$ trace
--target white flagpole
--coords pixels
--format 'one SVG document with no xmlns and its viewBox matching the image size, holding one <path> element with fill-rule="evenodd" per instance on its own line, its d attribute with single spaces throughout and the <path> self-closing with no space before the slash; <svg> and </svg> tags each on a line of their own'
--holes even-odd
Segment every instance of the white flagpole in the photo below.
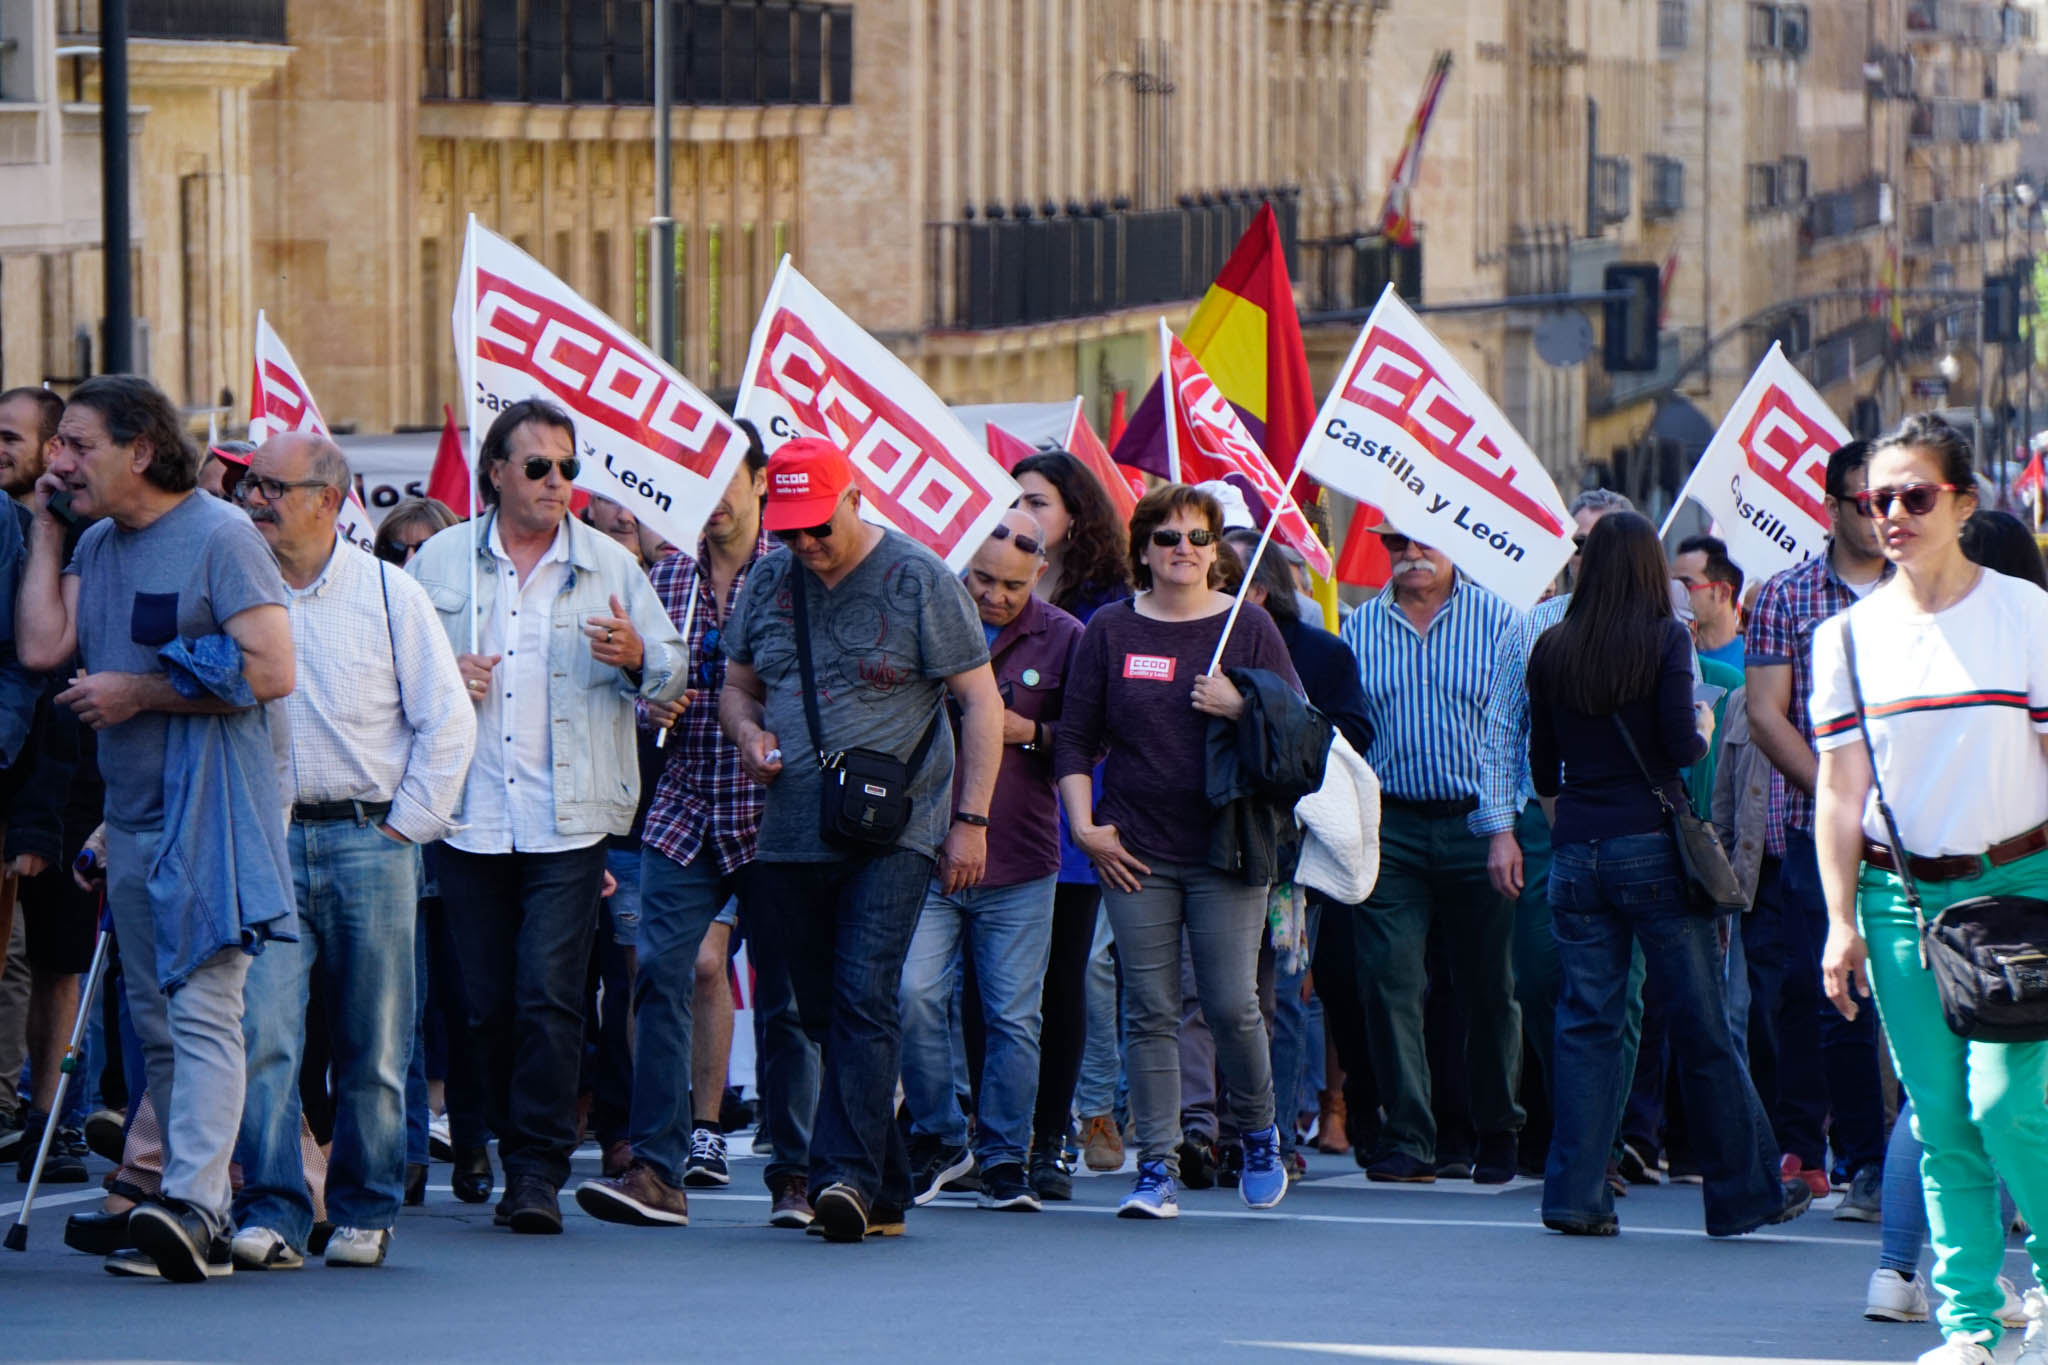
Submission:
<svg viewBox="0 0 2048 1365">
<path fill-rule="evenodd" d="M 1303 462 L 1298 459 L 1282 491 L 1280 506 L 1269 509 L 1268 519 L 1251 558 L 1245 566 L 1243 581 L 1235 598 L 1207 670 L 1210 675 L 1215 673 L 1254 578 L 1256 568 L 1272 537 L 1282 514 L 1289 508 L 1298 510 L 1291 490 L 1302 472 Z"/>
<path fill-rule="evenodd" d="M 470 654 L 480 653 L 478 558 L 480 553 L 480 525 L 483 515 L 478 475 L 478 444 L 480 439 L 469 394 L 465 394 L 465 405 L 472 417 L 467 426 L 466 448 L 468 456 L 470 519 L 469 587 L 470 593 Z M 466 388 L 474 382 L 474 359 L 476 218 L 473 212 L 468 217 L 462 275 L 458 285 L 458 297 L 468 321 L 468 354 L 458 355 L 460 377 Z"/>
<path fill-rule="evenodd" d="M 1171 335 L 1163 315 L 1159 320 L 1162 366 L 1160 387 L 1167 446 L 1169 482 L 1181 483 L 1181 469 L 1177 441 L 1177 401 L 1171 363 Z"/>
<path fill-rule="evenodd" d="M 1683 489 L 1680 495 L 1675 499 L 1673 505 L 1659 529 L 1658 535 L 1660 542 L 1668 535 L 1679 512 L 1688 500 L 1687 492 Z M 1686 486 L 1689 490 L 1690 478 Z"/>
</svg>

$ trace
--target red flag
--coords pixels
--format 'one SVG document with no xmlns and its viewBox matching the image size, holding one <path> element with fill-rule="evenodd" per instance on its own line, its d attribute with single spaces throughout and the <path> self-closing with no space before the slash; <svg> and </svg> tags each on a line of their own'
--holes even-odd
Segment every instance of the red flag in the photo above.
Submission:
<svg viewBox="0 0 2048 1365">
<path fill-rule="evenodd" d="M 1391 561 L 1380 536 L 1372 529 L 1384 521 L 1379 509 L 1368 503 L 1360 502 L 1356 506 L 1346 539 L 1336 563 L 1333 577 L 1339 582 L 1356 586 L 1376 589 L 1384 586 L 1391 576 Z"/>
<path fill-rule="evenodd" d="M 1077 397 L 1064 447 L 1085 465 L 1103 486 L 1120 520 L 1127 522 L 1143 489 L 1142 479 L 1134 480 L 1110 460 L 1108 451 L 1086 418 L 1081 399 Z"/>
<path fill-rule="evenodd" d="M 1108 446 L 1114 448 L 1121 439 L 1127 425 L 1127 417 L 1128 389 L 1118 389 L 1112 395 L 1107 437 Z"/>
<path fill-rule="evenodd" d="M 1389 181 L 1386 199 L 1381 215 L 1381 230 L 1387 238 L 1403 246 L 1414 245 L 1415 237 L 1411 197 L 1418 180 L 1423 146 L 1438 100 L 1451 68 L 1452 58 L 1450 51 L 1441 51 L 1437 55 L 1425 80 L 1423 92 Z"/>
<path fill-rule="evenodd" d="M 452 408 L 444 404 L 445 424 L 441 434 L 427 486 L 427 496 L 443 502 L 460 518 L 468 519 L 471 509 L 471 487 L 468 467 Z"/>
<path fill-rule="evenodd" d="M 1019 461 L 1037 453 L 1036 449 L 1029 443 L 989 421 L 985 426 L 985 438 L 988 451 L 1007 472 L 1012 470 Z"/>
</svg>

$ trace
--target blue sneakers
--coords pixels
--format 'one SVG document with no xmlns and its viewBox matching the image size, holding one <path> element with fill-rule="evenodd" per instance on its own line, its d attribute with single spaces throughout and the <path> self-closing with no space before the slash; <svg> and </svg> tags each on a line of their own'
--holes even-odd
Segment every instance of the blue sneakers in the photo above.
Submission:
<svg viewBox="0 0 2048 1365">
<path fill-rule="evenodd" d="M 1277 1126 L 1270 1126 L 1264 1130 L 1243 1135 L 1243 1168 L 1239 1180 L 1240 1193 L 1246 1205 L 1254 1209 L 1270 1208 L 1278 1204 L 1285 1195 L 1288 1183 L 1285 1164 L 1279 1150 Z"/>
<path fill-rule="evenodd" d="M 1117 1214 L 1118 1218 L 1151 1219 L 1172 1219 L 1178 1217 L 1179 1209 L 1175 1182 L 1162 1161 L 1141 1162 L 1132 1190 L 1119 1204 Z"/>
</svg>

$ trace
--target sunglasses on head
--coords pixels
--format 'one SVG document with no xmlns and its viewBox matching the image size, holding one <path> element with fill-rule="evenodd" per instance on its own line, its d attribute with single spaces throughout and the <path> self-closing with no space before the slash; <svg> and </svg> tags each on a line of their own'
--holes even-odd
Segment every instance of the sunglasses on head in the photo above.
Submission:
<svg viewBox="0 0 2048 1365">
<path fill-rule="evenodd" d="M 573 482 L 580 472 L 581 460 L 573 456 L 557 461 L 535 456 L 524 461 L 521 468 L 528 479 L 537 482 L 545 479 L 551 469 L 559 467 L 565 480 Z"/>
<path fill-rule="evenodd" d="M 1858 512 L 1866 518 L 1875 519 L 1888 515 L 1895 504 L 1902 506 L 1907 515 L 1918 517 L 1928 514 L 1936 505 L 1940 493 L 1957 491 L 1956 485 L 1946 483 L 1915 483 L 1901 486 L 1865 490 L 1851 495 Z"/>
<path fill-rule="evenodd" d="M 1405 554 L 1412 545 L 1427 549 L 1431 547 L 1408 536 L 1396 533 L 1385 533 L 1381 538 L 1383 545 L 1391 557 L 1397 557 Z"/>
<path fill-rule="evenodd" d="M 1042 542 L 1032 536 L 1014 531 L 1005 524 L 997 523 L 990 532 L 991 538 L 998 541 L 1011 540 L 1018 549 L 1029 555 L 1038 555 L 1043 549 Z"/>
<path fill-rule="evenodd" d="M 1178 529 L 1158 528 L 1151 532 L 1150 540 L 1154 546 L 1171 549 L 1180 546 L 1184 535 L 1190 545 L 1199 548 L 1211 546 L 1217 539 L 1216 533 L 1207 529 L 1193 529 L 1184 533 Z"/>
</svg>

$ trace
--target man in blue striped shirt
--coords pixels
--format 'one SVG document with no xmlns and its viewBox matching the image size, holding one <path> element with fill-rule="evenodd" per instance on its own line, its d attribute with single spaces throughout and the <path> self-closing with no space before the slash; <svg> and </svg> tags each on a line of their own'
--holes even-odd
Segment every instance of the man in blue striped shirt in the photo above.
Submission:
<svg viewBox="0 0 2048 1365">
<path fill-rule="evenodd" d="M 1487 871 L 1487 844 L 1472 824 L 1480 806 L 1482 725 L 1501 643 L 1519 617 L 1503 599 L 1457 574 L 1447 554 L 1388 528 L 1382 535 L 1394 564 L 1390 586 L 1351 615 L 1340 633 L 1358 659 L 1374 742 L 1367 756 L 1382 785 L 1380 877 L 1372 896 L 1354 917 L 1354 943 L 1368 1048 L 1386 1119 L 1366 1167 L 1372 1180 L 1426 1183 L 1437 1178 L 1436 1134 L 1423 1023 L 1430 931 L 1441 922 L 1450 978 L 1465 1022 L 1465 1063 L 1473 1122 L 1479 1137 L 1472 1178 L 1482 1183 L 1506 1183 L 1515 1175 L 1517 1140 L 1524 1116 L 1513 1094 L 1520 1061 L 1520 1014 L 1514 997 L 1511 958 L 1514 901 L 1494 888 Z"/>
</svg>

